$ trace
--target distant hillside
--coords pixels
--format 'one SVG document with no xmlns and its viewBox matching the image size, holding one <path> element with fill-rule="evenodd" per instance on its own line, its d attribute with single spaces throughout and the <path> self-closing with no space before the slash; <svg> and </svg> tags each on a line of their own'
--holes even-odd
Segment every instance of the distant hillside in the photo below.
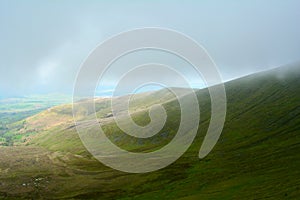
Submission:
<svg viewBox="0 0 300 200">
<path fill-rule="evenodd" d="M 164 169 L 155 172 L 144 174 L 129 174 L 113 170 L 96 161 L 84 148 L 78 136 L 73 123 L 71 105 L 57 106 L 26 119 L 12 127 L 17 135 L 21 135 L 23 141 L 16 147 L 0 147 L 0 156 L 3 160 L 0 164 L 0 197 L 10 199 L 19 198 L 86 199 L 263 199 L 297 199 L 300 195 L 300 65 L 283 67 L 234 80 L 225 84 L 228 102 L 226 122 L 222 135 L 213 151 L 205 159 L 199 160 L 198 153 L 209 123 L 210 115 L 210 100 L 207 88 L 197 91 L 201 114 L 201 120 L 197 138 L 187 152 L 173 164 Z M 167 111 L 168 115 L 167 123 L 158 135 L 148 139 L 137 139 L 123 134 L 110 116 L 109 99 L 96 99 L 96 105 L 97 115 L 108 137 L 119 146 L 128 150 L 138 152 L 147 152 L 157 149 L 169 142 L 176 132 L 180 118 L 178 100 L 166 89 L 164 90 L 139 94 L 133 98 L 130 109 L 133 118 L 137 124 L 144 125 L 149 122 L 148 110 L 152 104 L 161 103 Z M 93 117 L 88 111 L 82 111 L 82 117 L 86 119 Z M 86 128 L 92 128 L 93 123 Z M 121 96 L 118 100 L 123 101 Z"/>
</svg>

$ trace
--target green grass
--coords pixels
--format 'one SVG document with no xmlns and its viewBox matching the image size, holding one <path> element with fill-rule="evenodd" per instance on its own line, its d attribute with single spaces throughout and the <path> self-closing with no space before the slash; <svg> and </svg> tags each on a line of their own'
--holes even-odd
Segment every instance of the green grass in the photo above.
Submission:
<svg viewBox="0 0 300 200">
<path fill-rule="evenodd" d="M 201 121 L 197 137 L 186 153 L 174 163 L 163 169 L 151 173 L 141 174 L 130 174 L 116 171 L 105 166 L 98 162 L 86 151 L 81 142 L 72 123 L 67 120 L 63 123 L 56 125 L 48 121 L 50 116 L 61 116 L 59 120 L 67 118 L 71 111 L 69 106 L 56 107 L 49 113 L 43 112 L 21 124 L 29 131 L 33 130 L 33 125 L 38 123 L 51 124 L 48 128 L 39 128 L 27 146 L 9 147 L 0 148 L 0 156 L 4 161 L 0 162 L 0 198 L 15 199 L 41 199 L 45 198 L 56 199 L 138 199 L 142 200 L 153 199 L 297 199 L 300 195 L 300 117 L 300 68 L 291 66 L 238 79 L 225 84 L 228 101 L 228 108 L 226 121 L 222 135 L 212 152 L 200 161 L 198 157 L 198 152 L 209 123 L 210 115 L 210 101 L 207 89 L 197 91 L 201 113 Z M 118 145 L 131 151 L 151 151 L 161 147 L 171 140 L 178 126 L 178 103 L 164 90 L 156 93 L 141 95 L 132 104 L 133 118 L 139 124 L 144 125 L 149 122 L 147 108 L 161 100 L 168 113 L 168 120 L 160 135 L 168 130 L 170 134 L 166 137 L 159 135 L 149 139 L 134 139 L 129 136 L 120 136 L 123 134 L 111 119 L 106 119 L 103 114 L 111 112 L 106 101 L 98 101 L 98 116 L 105 121 L 104 126 L 107 135 Z"/>
</svg>

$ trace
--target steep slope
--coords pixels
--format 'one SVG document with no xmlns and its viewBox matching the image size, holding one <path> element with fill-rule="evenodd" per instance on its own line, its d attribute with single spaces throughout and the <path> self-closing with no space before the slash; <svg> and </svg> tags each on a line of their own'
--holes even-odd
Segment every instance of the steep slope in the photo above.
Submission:
<svg viewBox="0 0 300 200">
<path fill-rule="evenodd" d="M 70 107 L 66 106 L 53 108 L 50 112 L 56 112 L 59 123 L 48 122 L 54 119 L 45 112 L 26 120 L 25 129 L 32 129 L 36 128 L 39 133 L 32 138 L 26 147 L 1 148 L 0 152 L 11 158 L 6 161 L 0 163 L 0 197 L 13 198 L 18 197 L 45 198 L 50 196 L 59 199 L 65 198 L 80 199 L 228 199 L 257 199 L 261 198 L 282 199 L 295 199 L 300 196 L 300 154 L 300 65 L 294 65 L 280 68 L 248 76 L 225 84 L 228 101 L 228 108 L 226 122 L 221 138 L 211 153 L 201 161 L 197 155 L 208 126 L 210 115 L 210 101 L 207 89 L 197 91 L 201 113 L 201 120 L 197 138 L 184 156 L 167 168 L 147 174 L 129 174 L 116 171 L 104 166 L 92 158 L 82 145 L 71 121 Z M 139 96 L 132 107 L 133 117 L 137 123 L 144 124 L 148 123 L 147 108 L 156 103 L 162 103 L 168 114 L 168 119 L 165 127 L 157 136 L 148 141 L 133 140 L 129 137 L 124 136 L 120 141 L 113 140 L 122 133 L 114 123 L 106 114 L 111 112 L 106 100 L 99 100 L 97 109 L 100 120 L 106 121 L 105 128 L 108 136 L 117 144 L 131 151 L 148 151 L 158 148 L 171 140 L 176 131 L 180 114 L 178 110 L 178 102 L 164 90 Z M 26 148 L 40 159 L 32 160 L 32 156 L 27 156 Z M 34 123 L 41 120 L 44 124 Z M 161 134 L 166 132 L 170 133 L 166 136 Z M 88 118 L 91 116 L 82 116 Z"/>
</svg>

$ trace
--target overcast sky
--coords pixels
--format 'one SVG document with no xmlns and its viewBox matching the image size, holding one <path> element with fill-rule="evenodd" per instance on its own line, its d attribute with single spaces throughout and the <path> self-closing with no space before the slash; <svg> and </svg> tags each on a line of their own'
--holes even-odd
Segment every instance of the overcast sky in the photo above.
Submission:
<svg viewBox="0 0 300 200">
<path fill-rule="evenodd" d="M 2 0 L 0 6 L 0 96 L 11 96 L 44 93 L 71 93 L 73 85 L 78 69 L 93 48 L 106 39 L 120 32 L 136 28 L 149 27 L 162 27 L 176 30 L 190 36 L 205 47 L 218 66 L 224 81 L 239 77 L 247 74 L 291 63 L 300 59 L 300 11 L 300 0 L 272 0 L 218 1 L 214 0 L 200 1 L 113 1 L 21 1 Z"/>
</svg>

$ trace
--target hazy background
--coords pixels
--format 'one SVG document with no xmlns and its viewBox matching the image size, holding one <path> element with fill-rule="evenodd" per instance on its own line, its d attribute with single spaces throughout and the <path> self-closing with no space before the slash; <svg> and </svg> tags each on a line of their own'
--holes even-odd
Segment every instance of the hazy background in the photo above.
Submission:
<svg viewBox="0 0 300 200">
<path fill-rule="evenodd" d="M 224 81 L 232 79 L 251 73 L 298 61 L 300 57 L 300 28 L 299 24 L 300 14 L 300 0 L 276 0 L 218 1 L 214 0 L 200 1 L 100 1 L 43 1 L 5 1 L 0 1 L 0 97 L 19 96 L 30 94 L 51 93 L 64 93 L 71 94 L 74 81 L 80 65 L 88 55 L 90 51 L 101 42 L 117 33 L 135 28 L 150 27 L 160 27 L 174 29 L 190 36 L 205 47 L 218 66 Z"/>
</svg>

